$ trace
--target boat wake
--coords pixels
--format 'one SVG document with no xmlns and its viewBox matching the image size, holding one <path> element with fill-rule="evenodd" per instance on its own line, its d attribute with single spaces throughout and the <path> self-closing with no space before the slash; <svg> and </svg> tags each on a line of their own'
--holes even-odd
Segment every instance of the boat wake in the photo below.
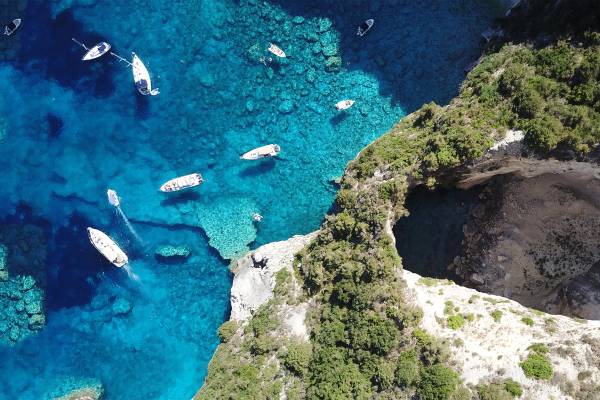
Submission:
<svg viewBox="0 0 600 400">
<path fill-rule="evenodd" d="M 135 280 L 133 281 L 139 282 L 140 280 L 139 276 L 134 272 L 130 264 L 125 264 L 122 268 L 126 271 L 130 279 Z"/>
<path fill-rule="evenodd" d="M 125 224 L 132 235 L 139 244 L 143 246 L 145 245 L 145 243 L 141 237 L 137 233 L 127 217 L 119 206 L 116 207 L 117 214 L 121 217 L 121 218 Z"/>
</svg>

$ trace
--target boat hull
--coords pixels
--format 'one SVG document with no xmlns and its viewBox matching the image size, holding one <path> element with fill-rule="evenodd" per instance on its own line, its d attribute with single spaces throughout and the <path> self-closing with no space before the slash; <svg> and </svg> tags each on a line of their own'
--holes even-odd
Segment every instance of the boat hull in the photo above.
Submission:
<svg viewBox="0 0 600 400">
<path fill-rule="evenodd" d="M 351 107 L 352 107 L 355 102 L 354 100 L 343 100 L 335 104 L 336 109 L 340 111 L 343 110 L 347 109 Z"/>
<path fill-rule="evenodd" d="M 15 31 L 17 31 L 21 24 L 22 20 L 20 19 L 14 19 L 10 24 L 6 26 L 4 30 L 4 34 L 8 36 L 12 35 Z"/>
<path fill-rule="evenodd" d="M 152 89 L 152 85 L 149 72 L 138 56 L 134 53 L 133 53 L 132 67 L 134 82 L 137 89 L 140 94 L 145 95 L 155 95 L 159 94 L 158 89 Z"/>
<path fill-rule="evenodd" d="M 102 231 L 89 227 L 87 229 L 89 240 L 93 246 L 110 262 L 117 267 L 124 267 L 128 262 L 128 257 L 112 239 Z"/>
<path fill-rule="evenodd" d="M 110 51 L 111 47 L 110 43 L 105 42 L 101 42 L 96 45 L 87 51 L 87 53 L 82 57 L 82 61 L 88 61 L 96 59 L 102 56 Z"/>
<path fill-rule="evenodd" d="M 201 174 L 197 173 L 187 175 L 183 176 L 172 179 L 166 182 L 158 189 L 162 192 L 174 192 L 186 189 L 200 185 L 203 181 Z"/>
<path fill-rule="evenodd" d="M 279 145 L 273 144 L 269 144 L 249 151 L 241 155 L 240 158 L 246 160 L 257 160 L 277 156 L 281 150 Z"/>
<path fill-rule="evenodd" d="M 374 19 L 369 19 L 365 21 L 359 26 L 357 33 L 357 35 L 362 37 L 363 36 L 370 31 L 374 23 Z"/>
</svg>

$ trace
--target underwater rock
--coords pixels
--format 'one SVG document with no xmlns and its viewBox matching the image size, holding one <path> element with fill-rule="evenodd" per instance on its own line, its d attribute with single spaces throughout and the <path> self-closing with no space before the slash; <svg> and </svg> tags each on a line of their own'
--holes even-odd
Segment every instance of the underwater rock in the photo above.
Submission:
<svg viewBox="0 0 600 400">
<path fill-rule="evenodd" d="M 330 30 L 332 26 L 332 23 L 330 19 L 326 18 L 319 18 L 317 21 L 317 32 L 322 33 L 323 33 Z"/>
<path fill-rule="evenodd" d="M 21 336 L 21 332 L 20 328 L 16 325 L 14 325 L 10 328 L 9 335 L 9 340 L 13 342 L 17 342 L 20 338 Z"/>
<path fill-rule="evenodd" d="M 342 60 L 341 57 L 335 56 L 331 57 L 328 57 L 325 62 L 325 70 L 328 72 L 339 72 L 341 69 L 342 64 Z"/>
<path fill-rule="evenodd" d="M 294 108 L 294 104 L 292 100 L 290 99 L 286 99 L 280 104 L 278 109 L 280 113 L 284 114 L 288 114 L 292 112 Z"/>
<path fill-rule="evenodd" d="M 176 246 L 170 245 L 163 245 L 156 248 L 155 252 L 155 256 L 159 259 L 184 259 L 188 257 L 191 253 L 191 249 L 185 245 Z"/>
<path fill-rule="evenodd" d="M 21 276 L 21 281 L 20 290 L 23 291 L 27 291 L 34 287 L 35 285 L 35 281 L 33 277 L 29 276 L 23 276 L 22 278 Z"/>
<path fill-rule="evenodd" d="M 127 300 L 123 298 L 117 298 L 114 302 L 112 306 L 112 310 L 114 315 L 117 316 L 125 315 L 132 311 L 132 307 L 131 303 Z"/>
<path fill-rule="evenodd" d="M 45 324 L 45 318 L 44 314 L 34 314 L 29 317 L 29 328 L 35 330 L 39 330 L 43 328 Z"/>
<path fill-rule="evenodd" d="M 8 250 L 5 246 L 0 244 L 0 282 L 7 281 L 9 277 L 7 266 Z"/>
<path fill-rule="evenodd" d="M 48 398 L 52 400 L 99 400 L 103 399 L 104 393 L 104 388 L 101 382 L 97 380 L 85 379 L 84 380 L 72 378 L 73 379 L 62 384 L 65 387 L 54 391 L 60 394 L 51 394 Z"/>
</svg>

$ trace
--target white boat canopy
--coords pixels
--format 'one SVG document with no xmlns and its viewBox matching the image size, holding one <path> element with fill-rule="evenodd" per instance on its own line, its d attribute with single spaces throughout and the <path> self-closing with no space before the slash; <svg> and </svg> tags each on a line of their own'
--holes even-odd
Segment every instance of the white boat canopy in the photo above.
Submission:
<svg viewBox="0 0 600 400">
<path fill-rule="evenodd" d="M 4 30 L 4 34 L 8 36 L 12 35 L 16 30 L 20 27 L 22 20 L 17 18 L 12 21 L 9 24 L 5 26 Z"/>
<path fill-rule="evenodd" d="M 281 150 L 280 146 L 276 144 L 271 144 L 262 146 L 249 151 L 245 153 L 240 156 L 241 159 L 250 160 L 255 160 L 277 156 Z"/>
<path fill-rule="evenodd" d="M 268 49 L 268 51 L 280 58 L 286 58 L 286 54 L 285 53 L 281 48 L 276 45 L 272 43 L 270 43 Z"/>
<path fill-rule="evenodd" d="M 342 101 L 337 102 L 335 106 L 337 110 L 341 111 L 349 108 L 352 107 L 355 102 L 354 100 L 342 100 Z"/>
<path fill-rule="evenodd" d="M 96 59 L 102 56 L 110 51 L 111 47 L 110 43 L 105 42 L 101 42 L 96 45 L 87 51 L 85 55 L 82 57 L 82 61 L 88 61 Z"/>
<path fill-rule="evenodd" d="M 197 173 L 187 175 L 183 176 L 172 179 L 166 182 L 160 187 L 160 191 L 165 192 L 173 192 L 193 187 L 200 185 L 203 181 L 201 174 Z"/>
<path fill-rule="evenodd" d="M 152 89 L 152 85 L 149 72 L 138 56 L 132 51 L 133 58 L 132 63 L 132 68 L 135 85 L 140 94 L 145 95 L 150 95 L 154 96 L 159 94 L 158 88 Z"/>
<path fill-rule="evenodd" d="M 102 231 L 89 227 L 87 229 L 90 241 L 95 248 L 109 261 L 114 265 L 118 267 L 122 267 L 128 263 L 128 257 L 112 239 Z"/>
</svg>

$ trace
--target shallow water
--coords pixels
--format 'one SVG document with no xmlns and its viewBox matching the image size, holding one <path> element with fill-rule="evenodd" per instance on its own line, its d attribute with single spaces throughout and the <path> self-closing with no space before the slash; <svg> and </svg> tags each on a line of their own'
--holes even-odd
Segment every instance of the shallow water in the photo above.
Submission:
<svg viewBox="0 0 600 400">
<path fill-rule="evenodd" d="M 117 1 L 30 1 L 22 16 L 23 28 L 3 46 L 0 65 L 0 115 L 9 127 L 0 146 L 0 217 L 12 233 L 34 226 L 44 231 L 43 262 L 27 263 L 34 250 L 0 235 L 9 247 L 9 272 L 31 274 L 46 291 L 47 327 L 15 345 L 0 344 L 0 398 L 39 399 L 91 377 L 104 383 L 108 399 L 183 399 L 191 397 L 203 380 L 208 362 L 218 342 L 215 330 L 227 316 L 230 277 L 223 259 L 260 244 L 315 230 L 333 201 L 335 189 L 329 181 L 341 175 L 347 162 L 365 145 L 391 127 L 401 117 L 427 101 L 447 102 L 456 92 L 463 77 L 462 69 L 479 55 L 479 33 L 489 25 L 493 10 L 488 1 L 465 0 L 409 1 L 263 1 L 245 0 Z M 134 50 L 144 60 L 162 94 L 147 99 L 135 94 L 129 68 L 109 57 L 87 64 L 79 62 L 84 50 L 71 42 L 71 36 L 90 45 L 106 39 L 122 57 Z M 131 282 L 124 273 L 105 262 L 88 243 L 84 227 L 96 226 L 114 237 L 128 253 L 140 283 Z M 197 171 L 202 173 L 206 182 L 199 188 L 174 196 L 165 196 L 156 190 L 168 178 Z M 186 263 L 164 264 L 153 259 L 154 248 L 161 244 L 186 244 L 192 246 L 192 256 Z M 269 142 L 282 146 L 280 158 L 253 163 L 239 160 L 239 153 Z M 122 209 L 147 245 L 137 243 L 105 197 L 109 186 L 122 196 Z M 289 57 L 261 64 L 269 42 L 276 42 Z M 369 35 L 357 39 L 355 26 L 369 16 L 377 21 Z M 345 98 L 357 100 L 353 108 L 339 114 L 332 105 Z M 250 218 L 255 211 L 265 218 L 257 227 Z M 125 298 L 133 308 L 124 314 L 118 311 Z M 11 1 L 4 14 L 16 8 Z M 340 72 L 327 71 L 338 64 Z"/>
</svg>

